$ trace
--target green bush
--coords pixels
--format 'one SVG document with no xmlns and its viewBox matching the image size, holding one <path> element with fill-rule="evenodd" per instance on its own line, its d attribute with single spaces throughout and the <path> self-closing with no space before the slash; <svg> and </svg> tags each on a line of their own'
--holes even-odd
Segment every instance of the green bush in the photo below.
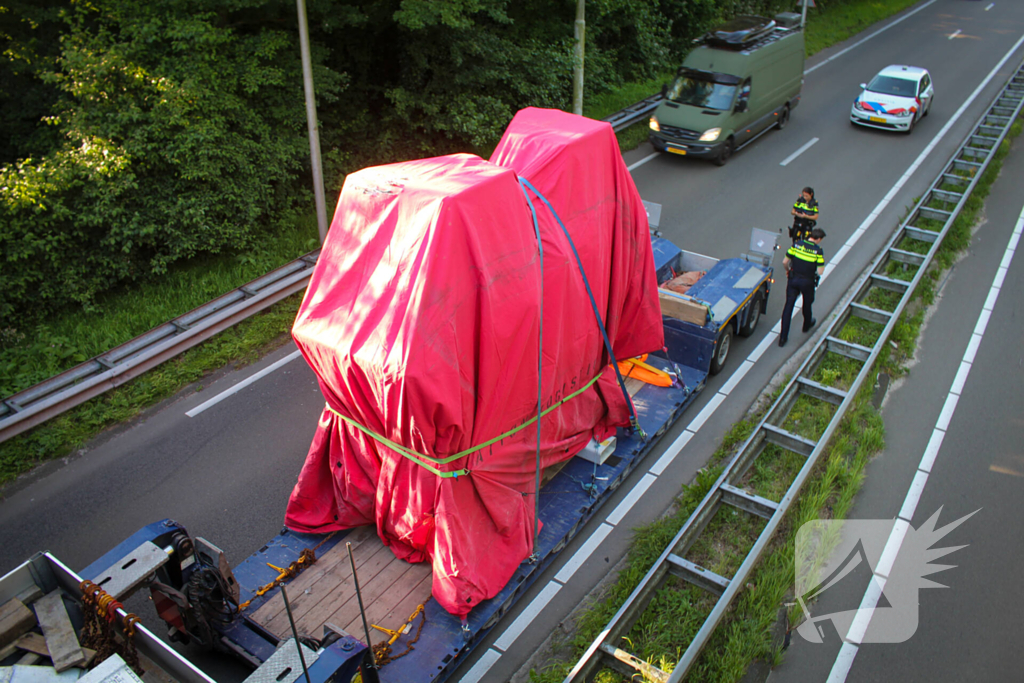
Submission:
<svg viewBox="0 0 1024 683">
<path fill-rule="evenodd" d="M 217 4 L 200 0 L 168 0 L 158 3 L 105 0 L 97 4 L 74 3 L 61 14 L 64 25 L 59 58 L 39 75 L 43 85 L 55 88 L 60 93 L 46 124 L 61 130 L 60 143 L 45 153 L 15 161 L 0 169 L 0 213 L 5 229 L 0 232 L 0 321 L 70 302 L 88 304 L 100 292 L 118 284 L 165 272 L 171 263 L 200 254 L 251 248 L 262 232 L 291 213 L 301 195 L 295 184 L 308 156 L 300 68 L 287 22 L 280 29 L 253 8 L 267 9 L 259 0 L 234 0 L 229 11 L 212 12 Z M 321 65 L 316 74 L 322 104 L 330 104 L 344 88 L 344 76 Z M 279 15 L 294 20 L 294 6 L 281 5 Z"/>
</svg>

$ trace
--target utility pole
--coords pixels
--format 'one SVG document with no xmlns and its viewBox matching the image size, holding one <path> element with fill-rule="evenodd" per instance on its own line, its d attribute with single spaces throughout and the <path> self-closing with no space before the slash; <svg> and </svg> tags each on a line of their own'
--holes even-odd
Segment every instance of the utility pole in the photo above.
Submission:
<svg viewBox="0 0 1024 683">
<path fill-rule="evenodd" d="M 805 28 L 808 3 L 808 0 L 803 0 L 802 6 L 801 28 Z"/>
<path fill-rule="evenodd" d="M 316 110 L 309 41 L 305 0 L 297 0 L 300 46 L 310 147 L 315 201 L 319 232 L 320 244 L 324 243 L 328 230 L 325 196 Z"/>
<path fill-rule="evenodd" d="M 579 115 L 583 114 L 583 90 L 584 68 L 585 36 L 585 0 L 577 0 L 577 11 L 574 29 L 575 45 L 575 55 L 573 73 L 573 113 Z"/>
</svg>

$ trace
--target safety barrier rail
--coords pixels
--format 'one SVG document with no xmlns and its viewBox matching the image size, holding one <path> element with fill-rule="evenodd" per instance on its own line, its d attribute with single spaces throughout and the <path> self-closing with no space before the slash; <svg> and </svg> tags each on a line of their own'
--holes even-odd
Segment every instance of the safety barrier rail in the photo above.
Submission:
<svg viewBox="0 0 1024 683">
<path fill-rule="evenodd" d="M 676 536 L 565 679 L 565 683 L 589 681 L 600 670 L 608 667 L 629 678 L 640 674 L 647 680 L 671 683 L 682 681 L 741 589 L 818 460 L 865 379 L 941 243 L 1021 110 L 1024 99 L 1024 67 L 1022 63 L 904 222 L 897 229 L 889 243 L 854 286 L 852 295 L 777 399 Z M 634 625 L 669 577 L 677 577 L 717 596 L 716 603 L 671 674 L 621 648 Z M 750 551 L 732 578 L 723 577 L 685 558 L 721 506 L 728 506 L 766 520 Z M 770 500 L 743 489 L 743 478 L 770 445 L 805 458 L 804 463 L 781 500 Z M 787 417 L 800 397 L 837 406 L 827 426 L 816 439 L 783 428 Z M 819 368 L 830 355 L 844 357 L 860 363 L 860 370 L 848 388 L 840 389 L 814 379 Z M 871 347 L 841 339 L 841 331 L 854 317 L 885 326 Z M 885 297 L 871 296 L 880 290 L 900 296 L 894 307 L 882 306 Z M 930 229 L 941 221 L 941 230 Z"/>
<path fill-rule="evenodd" d="M 319 254 L 316 250 L 154 329 L 109 351 L 5 399 L 0 405 L 0 443 L 136 377 L 275 303 L 305 288 Z"/>
<path fill-rule="evenodd" d="M 643 120 L 658 106 L 663 99 L 662 94 L 656 94 L 617 112 L 603 121 L 611 123 L 614 131 L 618 132 Z"/>
</svg>

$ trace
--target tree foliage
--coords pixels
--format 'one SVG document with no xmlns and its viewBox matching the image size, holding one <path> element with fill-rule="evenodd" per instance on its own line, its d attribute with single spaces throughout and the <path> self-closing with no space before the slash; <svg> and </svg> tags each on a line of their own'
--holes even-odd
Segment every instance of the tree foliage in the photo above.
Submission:
<svg viewBox="0 0 1024 683">
<path fill-rule="evenodd" d="M 0 331 L 55 306 L 89 305 L 100 292 L 164 272 L 171 263 L 205 253 L 246 250 L 309 207 L 308 146 L 295 3 L 283 0 L 0 0 L 0 96 Z M 576 0 L 307 0 L 314 72 L 328 194 L 336 193 L 343 174 L 361 165 L 493 145 L 516 110 L 526 106 L 569 108 Z M 672 68 L 695 35 L 728 12 L 777 9 L 773 0 L 589 0 L 587 7 L 586 92 L 592 94 Z"/>
</svg>

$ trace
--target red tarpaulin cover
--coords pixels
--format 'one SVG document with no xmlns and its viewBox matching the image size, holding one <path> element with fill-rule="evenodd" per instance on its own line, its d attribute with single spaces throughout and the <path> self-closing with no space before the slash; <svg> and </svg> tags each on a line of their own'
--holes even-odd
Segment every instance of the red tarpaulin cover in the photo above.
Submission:
<svg viewBox="0 0 1024 683">
<path fill-rule="evenodd" d="M 533 424 L 492 445 L 444 465 L 430 465 L 442 471 L 469 470 L 468 475 L 444 479 L 339 418 L 341 414 L 386 439 L 436 459 L 474 448 L 537 415 L 538 336 L 542 295 L 540 260 L 530 210 L 516 176 L 529 180 L 555 207 L 574 240 L 617 357 L 628 357 L 662 348 L 663 334 L 646 214 L 609 125 L 558 111 L 527 109 L 516 115 L 489 162 L 472 155 L 454 155 L 366 169 L 347 177 L 327 238 L 293 328 L 293 338 L 317 376 L 327 403 L 286 512 L 285 526 L 302 532 L 324 532 L 372 524 L 399 559 L 433 562 L 432 596 L 451 614 L 465 615 L 479 602 L 497 594 L 532 548 L 535 471 L 536 430 Z M 543 243 L 543 402 L 545 409 L 601 375 L 593 386 L 543 417 L 541 436 L 542 468 L 577 454 L 592 437 L 603 438 L 628 421 L 629 409 L 617 383 L 569 243 L 546 207 L 532 194 Z"/>
</svg>

